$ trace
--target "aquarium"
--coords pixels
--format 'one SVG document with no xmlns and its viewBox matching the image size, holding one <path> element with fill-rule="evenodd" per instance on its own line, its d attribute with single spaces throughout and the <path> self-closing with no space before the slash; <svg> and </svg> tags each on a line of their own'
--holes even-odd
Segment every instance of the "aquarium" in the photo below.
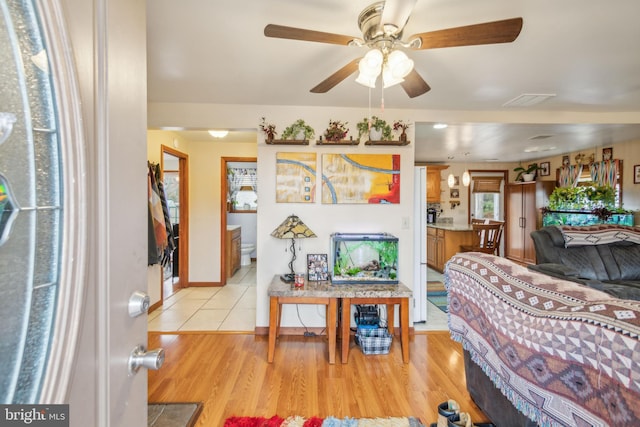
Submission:
<svg viewBox="0 0 640 427">
<path fill-rule="evenodd" d="M 398 284 L 398 238 L 386 233 L 369 233 L 365 234 L 345 233 L 333 233 L 331 239 L 332 284 Z"/>
<path fill-rule="evenodd" d="M 598 216 L 590 212 L 570 211 L 545 211 L 542 216 L 542 220 L 543 226 L 558 225 L 583 226 L 601 224 L 615 224 L 629 226 L 634 226 L 634 216 L 632 213 L 622 214 L 612 214 L 606 221 L 602 221 Z"/>
</svg>

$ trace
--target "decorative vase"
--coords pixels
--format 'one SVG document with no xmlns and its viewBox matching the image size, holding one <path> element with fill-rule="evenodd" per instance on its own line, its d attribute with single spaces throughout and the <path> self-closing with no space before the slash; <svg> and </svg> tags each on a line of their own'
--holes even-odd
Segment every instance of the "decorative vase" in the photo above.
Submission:
<svg viewBox="0 0 640 427">
<path fill-rule="evenodd" d="M 528 174 L 523 174 L 522 177 L 524 182 L 530 182 L 534 180 L 535 176 L 535 174 L 534 173 L 530 173 Z"/>
<path fill-rule="evenodd" d="M 371 141 L 380 141 L 382 138 L 382 131 L 372 127 L 370 130 L 369 135 L 370 142 Z"/>
<path fill-rule="evenodd" d="M 304 130 L 300 130 L 295 136 L 294 139 L 297 140 L 305 140 L 305 134 Z"/>
<path fill-rule="evenodd" d="M 405 142 L 407 141 L 407 136 L 405 131 L 403 130 L 399 138 L 400 141 Z"/>
</svg>

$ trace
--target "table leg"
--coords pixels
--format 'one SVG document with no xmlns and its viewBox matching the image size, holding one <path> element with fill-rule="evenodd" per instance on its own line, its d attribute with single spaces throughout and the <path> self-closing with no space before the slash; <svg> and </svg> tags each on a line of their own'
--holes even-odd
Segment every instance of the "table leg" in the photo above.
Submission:
<svg viewBox="0 0 640 427">
<path fill-rule="evenodd" d="M 329 352 L 329 364 L 335 364 L 336 342 L 336 327 L 337 305 L 337 298 L 330 298 L 327 307 L 327 311 L 326 315 L 327 323 L 326 327 L 327 331 Z"/>
<path fill-rule="evenodd" d="M 272 363 L 274 359 L 275 347 L 276 336 L 279 325 L 279 310 L 278 297 L 270 297 L 269 339 L 268 346 L 268 363 Z"/>
<path fill-rule="evenodd" d="M 401 298 L 400 303 L 400 318 L 401 334 L 402 352 L 404 364 L 409 362 L 409 298 Z"/>
<path fill-rule="evenodd" d="M 388 331 L 392 336 L 394 335 L 395 315 L 395 305 L 396 304 L 392 303 L 390 304 L 386 304 L 387 323 L 387 327 Z"/>
<path fill-rule="evenodd" d="M 348 362 L 349 349 L 350 341 L 350 322 L 351 298 L 342 298 L 341 301 L 342 308 L 341 309 L 341 323 L 342 329 L 341 333 L 342 345 L 341 359 L 343 364 Z"/>
</svg>

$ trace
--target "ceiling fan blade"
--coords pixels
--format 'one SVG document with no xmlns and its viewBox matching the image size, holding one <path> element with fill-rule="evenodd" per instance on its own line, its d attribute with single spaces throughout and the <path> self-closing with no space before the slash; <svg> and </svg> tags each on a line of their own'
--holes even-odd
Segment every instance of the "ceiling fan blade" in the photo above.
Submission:
<svg viewBox="0 0 640 427">
<path fill-rule="evenodd" d="M 391 34 L 397 34 L 401 32 L 405 26 L 413 10 L 417 0 L 386 0 L 384 6 L 380 22 L 380 26 L 384 33 Z"/>
<path fill-rule="evenodd" d="M 521 30 L 524 20 L 520 17 L 510 19 L 471 25 L 452 28 L 422 33 L 414 35 L 410 39 L 420 38 L 423 44 L 417 49 L 430 49 L 451 47 L 512 42 L 517 38 Z"/>
<path fill-rule="evenodd" d="M 343 45 L 348 45 L 355 37 L 330 33 L 316 31 L 291 27 L 272 24 L 268 24 L 264 29 L 264 35 L 269 37 L 316 42 Z"/>
<path fill-rule="evenodd" d="M 414 68 L 404 79 L 401 85 L 409 97 L 412 98 L 419 96 L 427 92 L 431 89 L 430 87 L 419 74 Z"/>
<path fill-rule="evenodd" d="M 356 58 L 340 69 L 327 78 L 309 91 L 315 93 L 325 93 L 334 87 L 352 74 L 358 69 L 358 64 L 361 58 Z"/>
</svg>

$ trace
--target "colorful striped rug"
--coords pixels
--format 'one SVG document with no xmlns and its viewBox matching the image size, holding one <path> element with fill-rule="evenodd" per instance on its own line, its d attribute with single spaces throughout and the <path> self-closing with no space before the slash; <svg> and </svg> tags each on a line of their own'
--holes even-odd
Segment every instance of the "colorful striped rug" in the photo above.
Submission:
<svg viewBox="0 0 640 427">
<path fill-rule="evenodd" d="M 418 418 L 410 417 L 367 418 L 361 418 L 357 419 L 348 417 L 341 419 L 333 417 L 322 418 L 318 417 L 305 418 L 298 416 L 292 416 L 285 418 L 275 416 L 270 418 L 260 417 L 232 417 L 225 420 L 224 427 L 326 427 L 425 427 Z"/>
<path fill-rule="evenodd" d="M 446 289 L 443 282 L 437 281 L 428 281 L 427 284 L 427 300 L 440 309 L 442 312 L 447 313 L 447 294 Z"/>
</svg>

